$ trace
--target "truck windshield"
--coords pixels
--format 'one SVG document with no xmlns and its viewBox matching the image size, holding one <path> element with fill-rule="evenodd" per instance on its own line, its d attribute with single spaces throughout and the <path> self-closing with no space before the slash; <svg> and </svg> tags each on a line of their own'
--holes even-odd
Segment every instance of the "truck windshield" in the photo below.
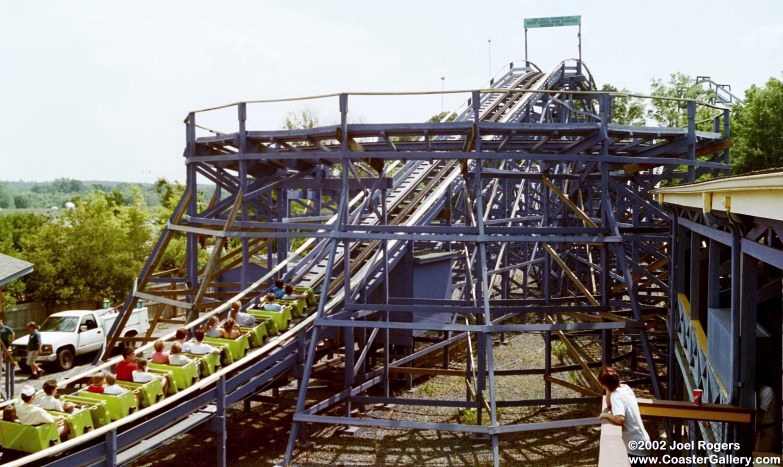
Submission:
<svg viewBox="0 0 783 467">
<path fill-rule="evenodd" d="M 71 332 L 75 331 L 78 323 L 78 317 L 48 317 L 42 324 L 39 330 L 42 331 L 65 332 Z"/>
</svg>

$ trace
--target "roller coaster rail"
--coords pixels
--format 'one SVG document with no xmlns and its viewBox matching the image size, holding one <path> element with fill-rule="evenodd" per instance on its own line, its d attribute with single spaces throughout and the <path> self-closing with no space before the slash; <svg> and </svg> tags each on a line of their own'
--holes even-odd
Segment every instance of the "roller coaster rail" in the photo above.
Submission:
<svg viewBox="0 0 783 467">
<path fill-rule="evenodd" d="M 284 464 L 289 464 L 308 423 L 442 430 L 487 435 L 498 466 L 501 434 L 595 424 L 595 418 L 509 424 L 499 424 L 497 409 L 543 405 L 567 405 L 597 402 L 601 396 L 591 369 L 622 359 L 631 360 L 630 380 L 647 385 L 658 398 L 671 391 L 672 335 L 665 319 L 676 300 L 670 292 L 669 217 L 647 193 L 656 186 L 728 172 L 728 109 L 686 99 L 687 128 L 637 127 L 612 123 L 612 101 L 627 94 L 597 91 L 589 69 L 580 62 L 565 61 L 548 74 L 529 62 L 509 68 L 489 89 L 446 92 L 469 94 L 468 106 L 451 122 L 417 123 L 348 123 L 348 101 L 366 96 L 428 95 L 437 93 L 346 93 L 307 97 L 339 99 L 340 124 L 293 130 L 256 131 L 247 129 L 248 105 L 296 101 L 287 99 L 242 102 L 189 113 L 186 124 L 187 187 L 110 332 L 109 349 L 116 343 L 139 343 L 148 349 L 158 323 L 178 323 L 190 330 L 240 298 L 244 309 L 258 305 L 275 278 L 310 286 L 321 296 L 316 312 L 287 333 L 190 389 L 118 422 L 19 461 L 18 465 L 69 449 L 75 453 L 52 463 L 118 461 L 117 453 L 157 433 L 190 414 L 215 406 L 201 421 L 212 419 L 219 433 L 218 464 L 225 465 L 225 407 L 293 377 L 301 384 Z M 476 409 L 478 425 L 360 418 L 352 415 L 351 406 L 387 403 Z M 420 374 L 462 375 L 468 383 L 465 400 L 402 399 L 393 396 L 391 385 L 394 375 L 412 376 Z M 493 338 L 507 333 L 535 333 L 543 336 L 545 366 L 534 369 L 496 369 L 493 354 Z M 307 408 L 308 384 L 326 341 L 343 358 L 342 390 Z M 541 375 L 543 397 L 514 401 L 497 399 L 504 375 Z M 119 334 L 138 298 L 163 304 L 145 336 L 124 339 Z M 235 108 L 239 128 L 230 132 L 196 125 L 201 113 Z M 163 271 L 161 259 L 173 240 L 185 238 L 186 264 Z M 443 290 L 421 292 L 414 283 L 398 288 L 408 273 L 442 281 Z M 696 105 L 706 105 L 717 111 L 709 132 L 697 130 Z M 565 343 L 574 364 L 553 365 L 551 348 L 554 341 Z M 458 340 L 466 343 L 463 369 L 451 369 L 449 350 Z M 217 185 L 214 198 L 201 206 L 195 193 L 200 179 Z M 552 398 L 552 384 L 572 390 L 579 397 Z M 423 356 L 443 356 L 443 369 L 425 365 Z M 429 261 L 448 266 L 448 272 L 429 272 L 421 265 Z M 579 381 L 569 384 L 555 375 L 580 370 Z M 164 318 L 163 309 L 185 310 L 185 317 Z M 199 264 L 199 251 L 208 251 L 209 261 Z M 344 416 L 324 412 L 339 406 Z"/>
</svg>

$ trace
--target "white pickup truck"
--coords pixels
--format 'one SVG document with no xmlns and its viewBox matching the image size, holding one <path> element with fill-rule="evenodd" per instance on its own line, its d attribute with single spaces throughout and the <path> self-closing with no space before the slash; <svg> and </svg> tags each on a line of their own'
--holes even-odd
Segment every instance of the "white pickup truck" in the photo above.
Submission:
<svg viewBox="0 0 783 467">
<path fill-rule="evenodd" d="M 103 349 L 105 345 L 106 337 L 112 325 L 119 315 L 116 309 L 112 308 L 97 310 L 73 310 L 58 312 L 51 315 L 38 327 L 41 337 L 42 348 L 35 362 L 50 363 L 54 362 L 62 370 L 67 370 L 73 367 L 75 357 L 81 355 Z M 132 337 L 146 332 L 148 328 L 148 307 L 134 308 L 122 333 L 123 337 Z M 14 357 L 24 369 L 26 365 L 28 335 L 13 341 L 11 350 Z"/>
</svg>

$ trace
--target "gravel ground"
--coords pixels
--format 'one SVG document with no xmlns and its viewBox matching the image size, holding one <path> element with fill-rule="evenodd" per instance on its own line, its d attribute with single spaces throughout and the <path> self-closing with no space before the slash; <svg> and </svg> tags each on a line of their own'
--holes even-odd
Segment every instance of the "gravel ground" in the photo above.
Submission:
<svg viewBox="0 0 783 467">
<path fill-rule="evenodd" d="M 459 466 L 492 465 L 491 444 L 483 440 L 476 441 L 464 434 L 447 432 L 398 430 L 363 428 L 351 433 L 332 426 L 310 425 L 307 439 L 315 444 L 310 449 L 297 449 L 293 462 L 303 465 L 359 466 L 364 465 L 440 465 Z M 274 465 L 283 459 L 293 410 L 289 407 L 255 403 L 250 413 L 245 413 L 240 405 L 232 407 L 228 419 L 228 464 L 234 466 Z M 588 466 L 597 464 L 599 431 L 596 427 L 541 431 L 505 435 L 500 438 L 501 465 L 569 466 Z M 216 437 L 206 427 L 175 437 L 165 446 L 136 461 L 133 466 L 215 465 L 216 456 Z M 543 340 L 537 334 L 522 334 L 511 337 L 506 345 L 497 345 L 493 348 L 497 368 L 539 368 L 543 366 Z M 499 416 L 502 424 L 519 423 L 596 416 L 599 408 L 591 406 L 548 408 L 538 407 L 502 409 Z M 461 420 L 456 408 L 425 408 L 397 405 L 389 407 L 375 407 L 361 416 L 375 418 L 455 423 Z M 403 391 L 398 394 L 401 398 L 464 399 L 465 386 L 461 377 L 436 377 L 422 382 L 411 391 Z M 497 392 L 499 400 L 543 397 L 543 383 L 540 376 L 499 377 Z M 553 397 L 575 397 L 576 393 L 553 384 Z M 579 374 L 559 375 L 564 379 L 578 380 Z M 454 357 L 450 366 L 456 370 L 463 367 Z"/>
</svg>

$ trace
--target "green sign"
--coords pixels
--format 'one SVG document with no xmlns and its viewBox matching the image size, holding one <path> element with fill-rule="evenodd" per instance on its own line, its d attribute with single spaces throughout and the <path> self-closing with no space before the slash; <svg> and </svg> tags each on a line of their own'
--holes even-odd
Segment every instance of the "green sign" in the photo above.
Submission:
<svg viewBox="0 0 783 467">
<path fill-rule="evenodd" d="M 551 27 L 572 26 L 577 26 L 581 25 L 581 16 L 563 16 L 559 17 L 528 18 L 524 19 L 524 29 Z"/>
</svg>

